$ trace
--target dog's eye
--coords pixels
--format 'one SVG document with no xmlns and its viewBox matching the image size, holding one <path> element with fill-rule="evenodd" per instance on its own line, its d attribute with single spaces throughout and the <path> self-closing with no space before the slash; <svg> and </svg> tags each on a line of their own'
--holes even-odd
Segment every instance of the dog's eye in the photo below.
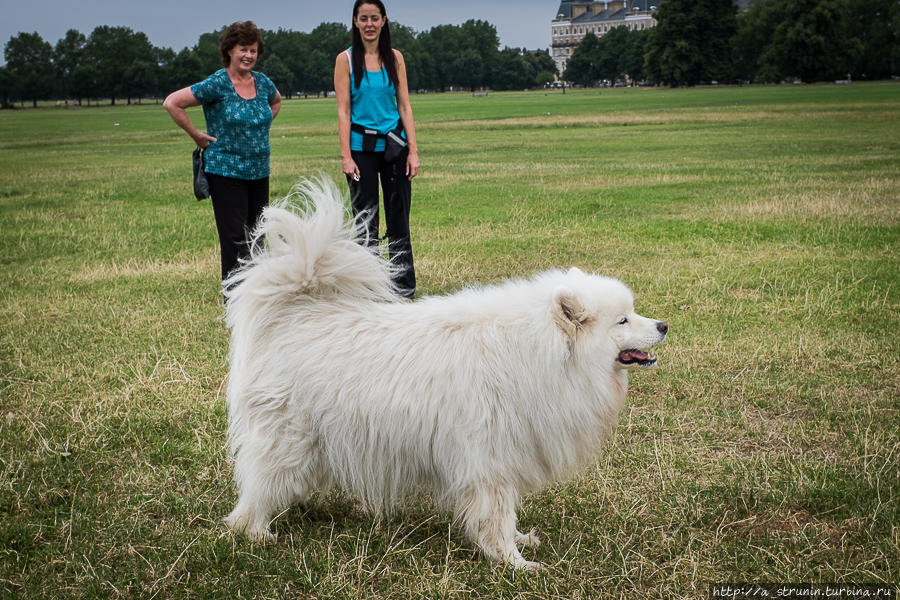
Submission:
<svg viewBox="0 0 900 600">
<path fill-rule="evenodd" d="M 628 323 L 628 319 L 627 317 L 623 317 L 618 321 L 618 325 L 624 325 Z"/>
</svg>

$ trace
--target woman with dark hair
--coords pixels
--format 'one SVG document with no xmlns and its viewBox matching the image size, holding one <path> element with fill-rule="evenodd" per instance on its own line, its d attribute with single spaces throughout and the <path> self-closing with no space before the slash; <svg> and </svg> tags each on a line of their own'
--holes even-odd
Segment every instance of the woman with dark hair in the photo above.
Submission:
<svg viewBox="0 0 900 600">
<path fill-rule="evenodd" d="M 412 300 L 416 286 L 409 226 L 411 199 L 411 181 L 420 171 L 413 116 L 408 93 L 405 62 L 402 54 L 391 46 L 390 31 L 385 8 L 381 0 L 357 0 L 353 6 L 352 47 L 337 56 L 334 74 L 334 86 L 338 102 L 339 136 L 343 173 L 347 176 L 354 214 L 364 216 L 367 229 L 363 234 L 364 243 L 373 245 L 378 243 L 379 177 L 383 197 L 389 253 L 394 264 L 399 267 L 394 283 L 400 296 Z"/>
<path fill-rule="evenodd" d="M 199 147 L 204 149 L 205 170 L 209 184 L 221 249 L 221 276 L 224 281 L 242 257 L 249 255 L 249 233 L 253 230 L 264 207 L 268 204 L 270 164 L 269 132 L 271 123 L 280 110 L 281 96 L 273 83 L 266 75 L 252 70 L 264 49 L 261 32 L 250 20 L 231 24 L 220 37 L 219 49 L 224 67 L 203 81 L 174 92 L 167 97 L 163 105 L 177 125 L 184 129 Z M 201 105 L 203 109 L 207 132 L 198 131 L 186 112 L 186 108 Z"/>
</svg>

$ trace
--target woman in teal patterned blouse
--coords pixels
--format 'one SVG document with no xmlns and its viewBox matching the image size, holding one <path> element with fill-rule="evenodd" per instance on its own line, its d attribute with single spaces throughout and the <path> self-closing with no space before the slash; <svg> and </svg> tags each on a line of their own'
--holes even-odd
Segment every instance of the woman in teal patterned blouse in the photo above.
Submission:
<svg viewBox="0 0 900 600">
<path fill-rule="evenodd" d="M 177 125 L 184 129 L 199 147 L 204 148 L 205 170 L 209 183 L 221 250 L 221 274 L 223 281 L 243 257 L 249 254 L 249 237 L 263 209 L 268 203 L 270 164 L 269 128 L 281 105 L 281 95 L 267 75 L 251 70 L 263 53 L 262 32 L 250 21 L 231 24 L 221 36 L 219 47 L 224 67 L 200 82 L 172 93 L 165 99 L 164 106 Z M 203 106 L 207 132 L 199 131 L 186 113 L 186 107 Z"/>
</svg>

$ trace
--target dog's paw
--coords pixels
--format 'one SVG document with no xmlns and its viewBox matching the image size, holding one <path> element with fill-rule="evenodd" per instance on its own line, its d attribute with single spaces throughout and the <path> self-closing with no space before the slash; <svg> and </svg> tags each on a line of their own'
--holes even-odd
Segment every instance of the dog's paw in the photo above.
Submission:
<svg viewBox="0 0 900 600">
<path fill-rule="evenodd" d="M 265 543 L 276 541 L 276 535 L 270 532 L 267 527 L 268 523 L 256 524 L 250 524 L 250 519 L 246 516 L 233 513 L 222 519 L 232 531 L 245 535 L 250 540 L 254 542 Z"/>
<path fill-rule="evenodd" d="M 515 541 L 517 545 L 525 547 L 538 548 L 541 543 L 533 528 L 529 533 L 525 534 L 517 531 Z"/>
<path fill-rule="evenodd" d="M 516 546 L 510 546 L 506 551 L 492 557 L 499 562 L 504 563 L 518 570 L 537 570 L 545 568 L 541 563 L 526 560 Z M 531 535 L 527 536 L 517 533 L 516 537 L 517 541 L 520 536 L 524 538 L 533 537 L 536 541 L 536 537 Z"/>
<path fill-rule="evenodd" d="M 515 569 L 529 571 L 537 571 L 542 570 L 545 568 L 543 564 L 539 562 L 525 560 L 525 559 L 520 557 L 519 559 L 511 562 L 512 565 Z"/>
<path fill-rule="evenodd" d="M 264 544 L 269 543 L 274 543 L 277 539 L 277 535 L 266 529 L 262 529 L 254 532 L 247 531 L 246 534 L 251 541 Z"/>
</svg>

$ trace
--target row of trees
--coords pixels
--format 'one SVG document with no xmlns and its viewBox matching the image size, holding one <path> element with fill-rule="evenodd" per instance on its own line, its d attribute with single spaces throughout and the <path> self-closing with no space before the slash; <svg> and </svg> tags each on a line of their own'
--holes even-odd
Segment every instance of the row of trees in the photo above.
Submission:
<svg viewBox="0 0 900 600">
<path fill-rule="evenodd" d="M 71 29 L 53 46 L 36 33 L 20 33 L 10 39 L 5 48 L 6 67 L 0 67 L 0 99 L 5 107 L 11 100 L 32 101 L 59 98 L 86 100 L 101 98 L 117 101 L 163 96 L 171 91 L 201 80 L 221 66 L 218 50 L 218 38 L 224 29 L 202 34 L 195 46 L 176 52 L 171 49 L 155 47 L 144 33 L 125 27 L 97 26 L 88 36 Z M 409 84 L 412 89 L 478 88 L 519 89 L 537 86 L 553 80 L 556 66 L 546 51 L 530 52 L 508 47 L 501 50 L 495 27 L 487 22 L 471 20 L 459 26 L 443 25 L 418 34 L 408 27 L 391 23 L 393 45 L 405 53 Z M 265 53 L 257 68 L 269 75 L 285 96 L 290 97 L 296 93 L 317 93 L 332 89 L 334 59 L 350 42 L 350 28 L 338 23 L 323 23 L 308 33 L 282 29 L 264 32 Z"/>
<path fill-rule="evenodd" d="M 900 74 L 900 3 L 895 0 L 871 0 L 863 4 L 849 0 L 758 0 L 746 11 L 738 12 L 733 0 L 665 0 L 656 11 L 657 27 L 648 30 L 632 31 L 619 27 L 600 37 L 588 34 L 576 48 L 567 64 L 564 79 L 587 86 L 602 80 L 650 81 L 675 85 L 692 85 L 707 81 L 741 81 L 775 82 L 796 78 L 806 82 L 843 79 L 849 74 L 856 79 L 879 79 Z"/>
<path fill-rule="evenodd" d="M 602 80 L 648 81 L 673 85 L 692 85 L 706 81 L 743 81 L 775 82 L 794 77 L 809 81 L 843 78 L 882 78 L 900 73 L 900 3 L 896 0 L 869 0 L 865 5 L 846 0 L 756 0 L 748 11 L 738 12 L 734 0 L 667 0 L 658 4 L 656 28 L 638 31 L 616 28 L 599 38 L 588 33 L 569 59 L 563 79 L 586 86 Z M 53 46 L 35 33 L 21 33 L 11 38 L 5 48 L 6 66 L 0 68 L 0 99 L 5 107 L 13 99 L 34 102 L 56 98 L 127 100 L 161 96 L 199 80 L 221 67 L 217 42 L 222 30 L 201 34 L 196 45 L 178 51 L 154 46 L 145 34 L 123 27 L 97 26 L 87 37 L 73 28 Z M 411 89 L 488 88 L 503 90 L 539 86 L 553 80 L 556 66 L 547 52 L 501 48 L 495 27 L 485 21 L 471 20 L 459 26 L 443 25 L 418 33 L 398 23 L 390 24 L 394 45 L 405 53 Z M 347 25 L 325 22 L 308 33 L 282 29 L 264 32 L 266 50 L 258 68 L 269 75 L 285 96 L 331 90 L 334 57 L 348 45 L 351 36 Z"/>
</svg>

